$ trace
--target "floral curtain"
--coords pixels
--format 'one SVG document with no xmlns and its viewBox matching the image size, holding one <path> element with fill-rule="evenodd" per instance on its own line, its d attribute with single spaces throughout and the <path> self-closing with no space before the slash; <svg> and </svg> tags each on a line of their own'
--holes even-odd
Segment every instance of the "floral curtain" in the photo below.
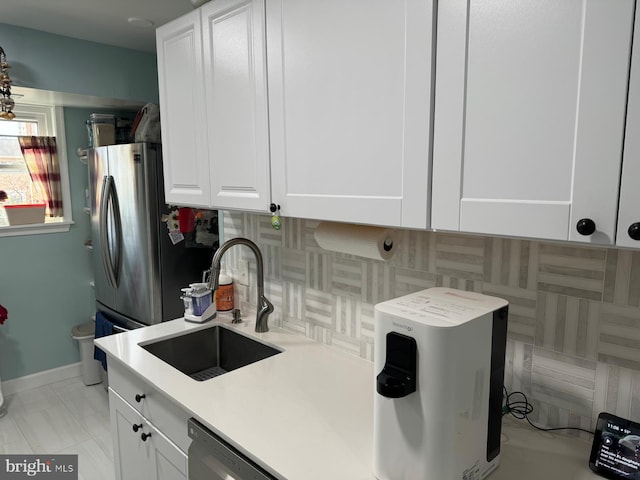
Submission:
<svg viewBox="0 0 640 480">
<path fill-rule="evenodd" d="M 50 217 L 63 217 L 63 212 L 62 191 L 60 181 L 59 159 L 58 159 L 56 141 L 55 137 L 19 136 L 20 147 L 32 180 L 41 193 L 47 205 L 46 210 L 46 215 Z"/>
</svg>

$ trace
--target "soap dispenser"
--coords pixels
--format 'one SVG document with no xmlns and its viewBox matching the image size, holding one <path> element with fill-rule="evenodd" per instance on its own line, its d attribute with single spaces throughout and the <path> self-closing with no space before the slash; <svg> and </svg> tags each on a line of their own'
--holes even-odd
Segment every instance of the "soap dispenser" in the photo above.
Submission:
<svg viewBox="0 0 640 480">
<path fill-rule="evenodd" d="M 186 291 L 182 298 L 185 303 L 185 309 L 184 320 L 190 322 L 199 323 L 203 323 L 216 317 L 217 314 L 215 304 L 212 299 L 212 292 L 208 287 L 207 283 L 191 283 Z M 189 309 L 189 302 L 190 304 L 190 312 Z"/>
</svg>

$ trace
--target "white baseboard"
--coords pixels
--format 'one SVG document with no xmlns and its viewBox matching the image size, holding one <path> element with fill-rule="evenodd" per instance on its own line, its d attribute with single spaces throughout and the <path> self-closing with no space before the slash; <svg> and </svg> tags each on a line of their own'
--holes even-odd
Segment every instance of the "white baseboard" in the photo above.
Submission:
<svg viewBox="0 0 640 480">
<path fill-rule="evenodd" d="M 5 396 L 53 383 L 64 380 L 81 376 L 81 362 L 64 366 L 2 382 L 2 390 Z"/>
</svg>

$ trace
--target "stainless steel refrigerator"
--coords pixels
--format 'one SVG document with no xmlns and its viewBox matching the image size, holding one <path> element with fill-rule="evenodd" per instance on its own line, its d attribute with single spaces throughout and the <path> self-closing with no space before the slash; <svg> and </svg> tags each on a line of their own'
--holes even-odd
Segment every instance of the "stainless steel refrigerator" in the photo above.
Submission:
<svg viewBox="0 0 640 480">
<path fill-rule="evenodd" d="M 99 147 L 89 150 L 88 155 L 92 250 L 95 287 L 96 306 L 114 325 L 114 330 L 138 328 L 183 316 L 183 303 L 180 299 L 181 289 L 191 283 L 201 281 L 203 271 L 209 267 L 214 248 L 190 248 L 185 240 L 174 244 L 169 236 L 167 225 L 161 218 L 171 210 L 164 202 L 164 191 L 161 146 L 156 144 L 137 143 Z"/>
</svg>

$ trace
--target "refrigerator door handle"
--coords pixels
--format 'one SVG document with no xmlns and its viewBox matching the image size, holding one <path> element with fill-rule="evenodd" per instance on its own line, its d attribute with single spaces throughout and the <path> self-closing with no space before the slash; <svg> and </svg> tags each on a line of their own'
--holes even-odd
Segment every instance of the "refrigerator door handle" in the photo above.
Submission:
<svg viewBox="0 0 640 480">
<path fill-rule="evenodd" d="M 113 176 L 109 176 L 110 184 L 109 192 L 111 199 L 110 203 L 113 210 L 113 217 L 115 225 L 116 239 L 116 248 L 115 246 L 116 258 L 115 265 L 113 266 L 114 272 L 114 277 L 115 281 L 113 285 L 117 288 L 119 285 L 122 257 L 122 248 L 123 242 L 121 213 L 117 189 Z"/>
<path fill-rule="evenodd" d="M 100 235 L 101 255 L 108 285 L 112 288 L 114 288 L 114 276 L 109 251 L 107 227 L 107 219 L 109 194 L 108 190 L 109 186 L 109 177 L 104 175 L 102 184 L 101 193 L 99 217 L 99 227 Z"/>
<path fill-rule="evenodd" d="M 112 288 L 117 288 L 119 281 L 119 252 L 122 241 L 122 234 L 120 212 L 117 196 L 115 189 L 113 176 L 104 176 L 102 195 L 100 215 L 102 254 L 103 262 L 108 282 Z M 112 207 L 113 218 L 115 223 L 116 241 L 115 251 L 116 257 L 116 265 L 114 265 L 114 260 L 110 246 L 109 230 L 108 226 L 109 208 Z"/>
</svg>

